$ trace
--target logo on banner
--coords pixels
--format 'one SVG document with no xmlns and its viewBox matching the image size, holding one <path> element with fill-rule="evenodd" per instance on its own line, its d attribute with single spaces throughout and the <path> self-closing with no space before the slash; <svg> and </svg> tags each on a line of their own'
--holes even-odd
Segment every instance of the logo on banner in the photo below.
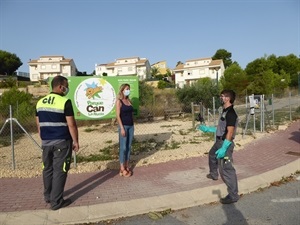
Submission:
<svg viewBox="0 0 300 225">
<path fill-rule="evenodd" d="M 90 78 L 80 82 L 75 91 L 74 98 L 76 106 L 80 112 L 84 115 L 91 118 L 100 118 L 105 116 L 111 112 L 115 105 L 116 97 L 115 91 L 112 85 L 106 80 L 102 78 Z"/>
</svg>

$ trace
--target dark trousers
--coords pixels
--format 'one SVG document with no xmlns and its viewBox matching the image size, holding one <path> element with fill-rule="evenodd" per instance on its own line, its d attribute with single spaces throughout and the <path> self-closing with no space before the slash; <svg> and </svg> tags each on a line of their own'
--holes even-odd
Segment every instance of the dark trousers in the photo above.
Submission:
<svg viewBox="0 0 300 225">
<path fill-rule="evenodd" d="M 219 178 L 218 177 L 218 160 L 216 158 L 216 154 L 215 152 L 220 148 L 221 148 L 223 141 L 219 140 L 217 140 L 212 147 L 209 152 L 209 158 L 208 156 L 209 166 L 209 171 L 211 176 L 215 179 Z"/>
<path fill-rule="evenodd" d="M 228 149 L 225 156 L 225 159 L 217 159 L 216 157 L 216 153 L 215 153 L 218 149 L 222 147 L 223 141 L 224 140 L 217 140 L 212 147 L 209 152 L 209 169 L 210 173 L 213 178 L 218 178 L 218 172 L 219 172 L 222 179 L 225 184 L 226 184 L 229 196 L 234 200 L 238 200 L 239 197 L 238 192 L 238 185 L 236 171 L 233 165 L 233 155 L 232 157 L 234 147 L 234 143 L 231 144 Z"/>
<path fill-rule="evenodd" d="M 63 194 L 69 168 L 70 168 L 72 152 L 72 140 L 66 140 L 66 141 L 54 146 L 42 146 L 43 151 L 42 155 L 43 165 L 43 174 L 44 192 L 44 196 L 45 200 L 50 200 L 52 208 L 63 203 Z"/>
</svg>

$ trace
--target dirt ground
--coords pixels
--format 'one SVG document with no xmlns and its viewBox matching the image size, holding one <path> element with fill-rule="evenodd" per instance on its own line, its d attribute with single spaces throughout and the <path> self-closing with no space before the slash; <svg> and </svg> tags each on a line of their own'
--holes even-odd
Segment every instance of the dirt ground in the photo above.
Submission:
<svg viewBox="0 0 300 225">
<path fill-rule="evenodd" d="M 192 122 L 188 120 L 173 120 L 167 121 L 161 120 L 148 123 L 135 124 L 135 139 L 139 142 L 149 139 L 155 139 L 156 142 L 163 142 L 170 145 L 175 142 L 180 144 L 180 148 L 166 150 L 164 149 L 156 149 L 145 151 L 140 154 L 131 156 L 131 161 L 136 167 L 192 157 L 200 157 L 206 155 L 213 143 L 213 139 L 208 140 L 208 137 L 200 131 L 192 128 Z M 38 145 L 42 144 L 37 133 L 31 134 L 32 140 L 29 136 L 25 135 L 14 143 L 14 147 L 15 169 L 13 169 L 13 155 L 12 146 L 0 147 L 0 178 L 7 177 L 16 177 L 21 178 L 41 176 L 42 171 L 41 150 Z M 79 127 L 79 135 L 80 151 L 76 154 L 86 156 L 97 153 L 101 149 L 113 143 L 118 143 L 117 126 L 92 126 L 88 127 Z M 69 173 L 79 173 L 100 171 L 106 169 L 118 169 L 119 165 L 118 160 L 76 163 L 76 168 L 73 162 Z M 249 143 L 272 134 L 274 132 L 268 132 L 262 133 L 258 132 L 243 136 L 242 128 L 239 128 L 235 140 L 235 152 L 242 149 Z"/>
</svg>

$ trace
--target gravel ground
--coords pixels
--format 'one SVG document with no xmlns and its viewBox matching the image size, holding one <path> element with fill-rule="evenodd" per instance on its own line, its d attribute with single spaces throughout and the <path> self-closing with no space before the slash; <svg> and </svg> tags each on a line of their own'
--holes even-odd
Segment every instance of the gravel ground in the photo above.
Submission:
<svg viewBox="0 0 300 225">
<path fill-rule="evenodd" d="M 207 136 L 203 135 L 203 133 L 197 130 L 191 129 L 191 121 L 172 120 L 170 121 L 156 121 L 149 123 L 135 125 L 135 139 L 140 142 L 151 138 L 156 140 L 156 142 L 173 143 L 173 142 L 180 143 L 180 147 L 176 149 L 166 150 L 159 149 L 143 152 L 140 154 L 132 156 L 131 160 L 137 167 L 151 164 L 192 157 L 199 157 L 205 155 L 213 144 L 213 140 L 207 140 Z M 13 169 L 12 150 L 12 146 L 0 147 L 0 178 L 7 177 L 17 177 L 21 178 L 41 176 L 42 171 L 41 150 L 38 145 L 42 144 L 37 133 L 29 135 L 39 144 L 37 145 L 26 135 L 16 141 L 14 145 L 15 169 Z M 77 154 L 86 156 L 97 153 L 101 149 L 110 145 L 118 142 L 117 126 L 107 125 L 83 127 L 79 127 L 79 136 L 80 150 Z M 108 169 L 118 169 L 119 165 L 117 160 L 104 161 L 79 163 L 72 164 L 69 173 L 74 173 L 93 172 Z M 242 138 L 242 130 L 239 130 L 235 140 L 236 145 L 235 150 L 238 151 L 244 147 L 248 143 L 272 134 L 270 133 L 260 133 L 258 132 L 254 135 L 246 135 Z"/>
</svg>

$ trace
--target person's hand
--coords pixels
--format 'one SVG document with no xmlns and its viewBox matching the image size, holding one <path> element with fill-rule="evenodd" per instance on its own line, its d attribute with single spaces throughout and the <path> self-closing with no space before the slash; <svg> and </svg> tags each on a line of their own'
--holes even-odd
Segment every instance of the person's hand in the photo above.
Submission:
<svg viewBox="0 0 300 225">
<path fill-rule="evenodd" d="M 228 149 L 232 142 L 231 142 L 226 139 L 223 141 L 222 147 L 216 151 L 216 158 L 219 159 L 224 158 Z"/>
<path fill-rule="evenodd" d="M 73 151 L 78 152 L 79 150 L 79 143 L 78 142 L 74 142 L 72 147 Z"/>
<path fill-rule="evenodd" d="M 209 132 L 213 133 L 217 131 L 215 130 L 218 128 L 211 126 L 202 125 L 198 126 L 198 129 L 201 130 L 201 131 L 206 133 Z"/>
<path fill-rule="evenodd" d="M 126 135 L 126 133 L 124 128 L 121 128 L 121 134 L 124 138 Z"/>
</svg>

